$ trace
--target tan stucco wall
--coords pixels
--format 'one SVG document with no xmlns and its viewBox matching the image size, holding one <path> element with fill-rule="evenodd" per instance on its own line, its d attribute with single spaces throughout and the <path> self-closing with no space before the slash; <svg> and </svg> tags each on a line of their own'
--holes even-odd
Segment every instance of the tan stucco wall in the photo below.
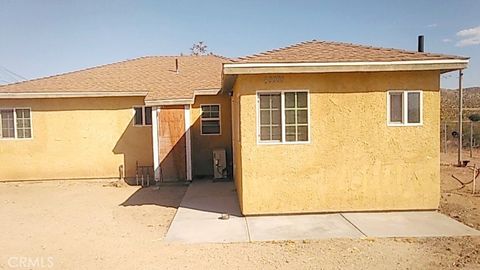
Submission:
<svg viewBox="0 0 480 270">
<path fill-rule="evenodd" d="M 239 100 L 239 121 L 234 121 L 236 128 L 240 128 L 240 142 L 234 146 L 236 152 L 241 151 L 241 158 L 236 160 L 237 168 L 241 169 L 238 185 L 243 214 L 252 214 L 375 210 L 434 209 L 438 207 L 440 194 L 439 175 L 439 72 L 386 72 L 381 73 L 348 73 L 281 75 L 273 80 L 265 75 L 242 75 L 238 77 L 234 87 L 234 97 Z M 256 145 L 256 90 L 287 90 L 306 89 L 310 91 L 310 126 L 311 142 L 307 144 L 283 145 Z M 386 91 L 392 89 L 408 89 L 423 90 L 423 126 L 411 127 L 389 127 L 386 123 Z"/>
<path fill-rule="evenodd" d="M 213 96 L 196 96 L 195 102 L 191 107 L 191 126 L 190 130 L 191 134 L 192 156 L 192 173 L 194 177 L 213 176 L 213 157 L 212 150 L 218 148 L 226 149 L 228 174 L 231 175 L 232 171 L 232 153 L 231 120 L 231 109 L 230 96 L 225 93 L 221 93 Z M 208 104 L 220 104 L 221 112 L 221 135 L 201 135 L 201 105 L 205 105 Z"/>
<path fill-rule="evenodd" d="M 137 159 L 141 165 L 152 165 L 152 150 L 151 127 L 134 127 L 132 123 L 133 115 L 133 106 L 144 104 L 142 97 L 129 97 L 111 98 L 80 98 L 0 100 L 0 107 L 30 107 L 32 111 L 33 138 L 25 140 L 0 140 L 0 181 L 13 180 L 59 179 L 88 178 L 119 178 L 119 165 L 124 165 L 127 177 L 134 177 Z"/>
</svg>

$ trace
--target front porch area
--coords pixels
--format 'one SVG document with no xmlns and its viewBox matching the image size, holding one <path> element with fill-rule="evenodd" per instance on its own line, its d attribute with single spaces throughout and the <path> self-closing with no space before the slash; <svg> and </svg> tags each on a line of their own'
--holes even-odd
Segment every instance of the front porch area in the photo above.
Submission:
<svg viewBox="0 0 480 270">
<path fill-rule="evenodd" d="M 310 240 L 336 238 L 398 237 L 436 237 L 457 236 L 480 235 L 480 232 L 448 217 L 435 211 L 370 212 L 292 215 L 260 216 L 242 216 L 233 182 L 214 182 L 210 180 L 195 180 L 188 188 L 165 237 L 165 241 L 170 242 L 195 243 L 220 243 L 289 240 Z M 222 214 L 229 214 L 229 219 L 222 219 Z"/>
</svg>

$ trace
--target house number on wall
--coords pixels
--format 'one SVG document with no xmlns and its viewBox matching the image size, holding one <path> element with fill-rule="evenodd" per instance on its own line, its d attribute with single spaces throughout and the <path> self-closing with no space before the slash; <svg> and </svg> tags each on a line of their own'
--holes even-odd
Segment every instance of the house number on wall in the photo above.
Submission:
<svg viewBox="0 0 480 270">
<path fill-rule="evenodd" d="M 264 83 L 267 84 L 278 83 L 282 83 L 284 79 L 284 76 L 274 75 L 276 76 L 266 76 L 264 80 Z"/>
</svg>

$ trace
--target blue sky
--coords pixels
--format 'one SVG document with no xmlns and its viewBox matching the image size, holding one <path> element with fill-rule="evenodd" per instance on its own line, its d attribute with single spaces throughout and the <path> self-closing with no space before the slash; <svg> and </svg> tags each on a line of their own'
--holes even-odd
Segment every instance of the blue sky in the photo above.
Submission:
<svg viewBox="0 0 480 270">
<path fill-rule="evenodd" d="M 202 40 L 208 45 L 209 51 L 229 57 L 241 56 L 312 39 L 350 42 L 377 46 L 416 50 L 418 34 L 425 35 L 426 51 L 467 56 L 471 57 L 469 69 L 465 71 L 465 86 L 480 86 L 480 0 L 460 1 L 316 1 L 179 1 L 41 1 L 0 0 L 0 83 L 13 80 L 5 68 L 29 79 L 50 75 L 147 55 L 173 55 L 188 52 L 193 43 Z M 456 73 L 450 73 L 442 77 L 442 87 L 454 88 L 458 85 Z"/>
</svg>

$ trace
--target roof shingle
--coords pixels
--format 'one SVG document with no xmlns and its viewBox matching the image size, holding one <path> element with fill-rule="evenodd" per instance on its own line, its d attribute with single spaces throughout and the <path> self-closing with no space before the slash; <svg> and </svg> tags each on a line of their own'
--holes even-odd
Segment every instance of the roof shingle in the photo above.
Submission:
<svg viewBox="0 0 480 270">
<path fill-rule="evenodd" d="M 155 56 L 143 57 L 67 73 L 1 86 L 0 93 L 11 93 L 70 92 L 149 92 L 145 100 L 158 100 L 192 98 L 194 90 L 220 88 L 221 86 L 222 63 L 230 61 L 226 58 L 214 55 L 205 56 Z M 178 59 L 179 67 L 179 73 L 175 69 L 175 59 Z"/>
</svg>

